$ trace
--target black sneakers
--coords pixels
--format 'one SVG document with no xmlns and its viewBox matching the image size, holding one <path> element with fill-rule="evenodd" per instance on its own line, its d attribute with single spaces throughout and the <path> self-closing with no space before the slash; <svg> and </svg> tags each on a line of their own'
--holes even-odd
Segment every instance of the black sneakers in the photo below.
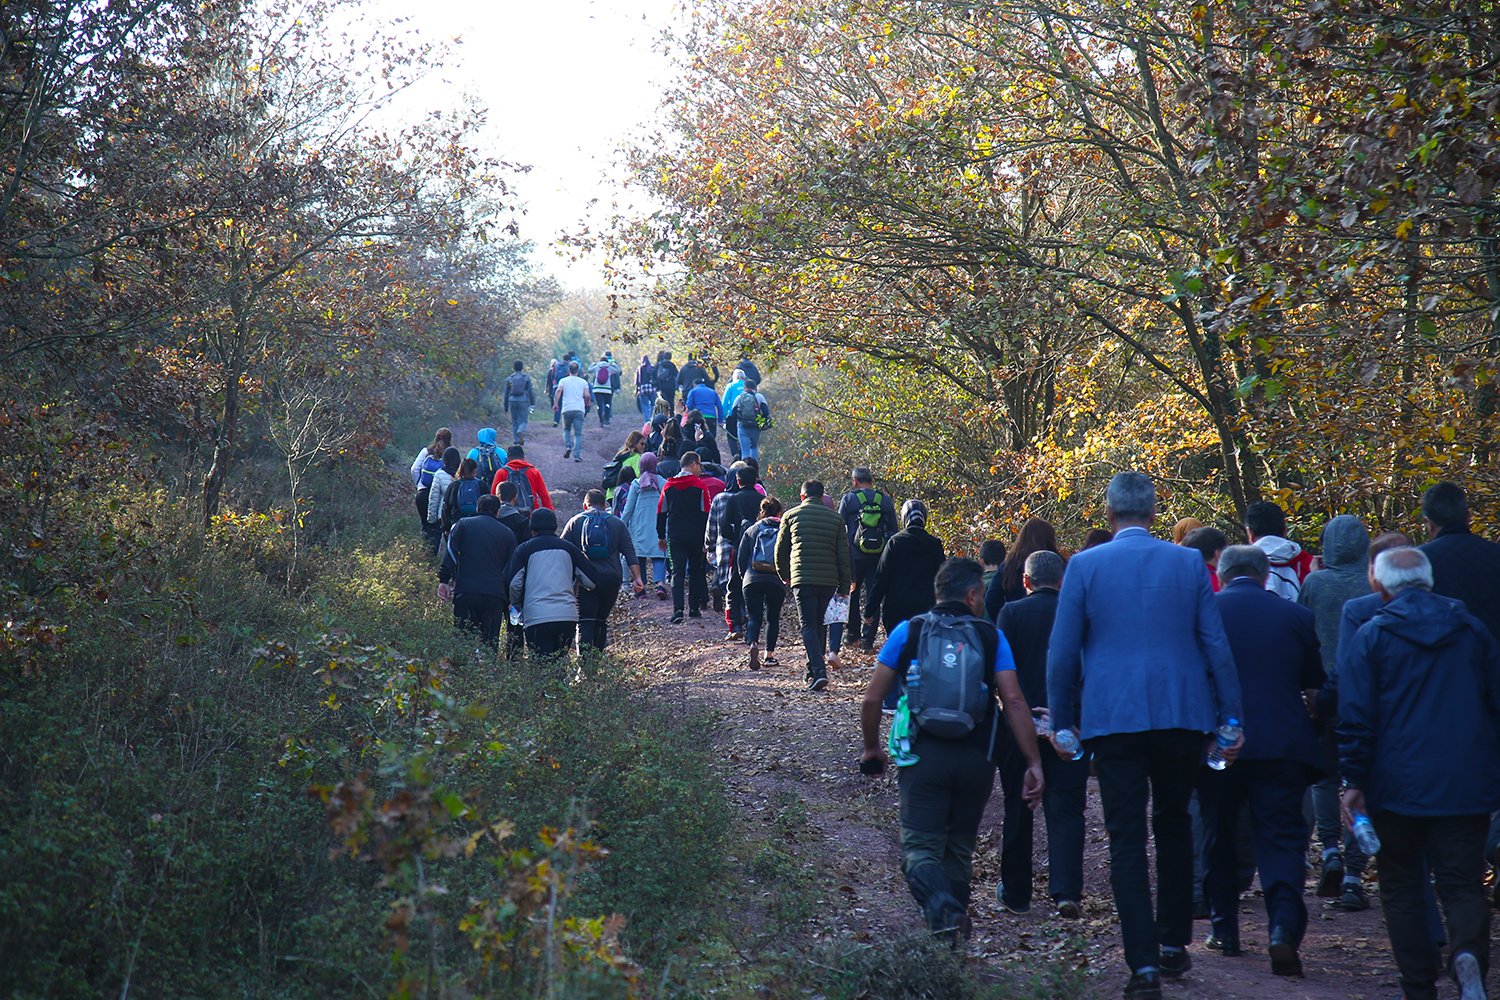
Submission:
<svg viewBox="0 0 1500 1000">
<path fill-rule="evenodd" d="M 1192 966 L 1191 958 L 1185 949 L 1162 947 L 1160 951 L 1159 972 L 1162 977 L 1178 977 L 1190 970 Z"/>
<path fill-rule="evenodd" d="M 828 679 L 826 675 L 815 675 L 807 677 L 807 690 L 813 692 L 820 692 L 826 689 L 828 685 Z"/>
<path fill-rule="evenodd" d="M 1161 1000 L 1162 996 L 1160 977 L 1156 971 L 1134 973 L 1127 982 L 1124 989 L 1124 1000 Z"/>
<path fill-rule="evenodd" d="M 1316 892 L 1317 896 L 1327 898 L 1339 898 L 1342 893 L 1342 887 L 1345 871 L 1341 856 L 1337 853 L 1332 853 L 1324 858 Z"/>
</svg>

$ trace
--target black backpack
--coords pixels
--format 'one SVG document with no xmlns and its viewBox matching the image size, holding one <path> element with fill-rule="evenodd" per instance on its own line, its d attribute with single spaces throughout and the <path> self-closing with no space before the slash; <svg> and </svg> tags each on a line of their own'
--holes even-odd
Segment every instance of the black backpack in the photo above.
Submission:
<svg viewBox="0 0 1500 1000">
<path fill-rule="evenodd" d="M 861 489 L 857 494 L 860 500 L 858 511 L 858 524 L 855 535 L 855 546 L 859 552 L 868 555 L 878 555 L 883 549 L 886 539 L 886 529 L 884 525 L 882 495 L 873 489 Z"/>
<path fill-rule="evenodd" d="M 675 384 L 675 378 L 670 363 L 666 361 L 661 361 L 657 363 L 655 370 L 655 381 L 659 387 L 665 383 L 671 383 Z"/>
<path fill-rule="evenodd" d="M 492 448 L 488 452 L 481 448 L 477 463 L 476 478 L 480 481 L 483 493 L 490 493 L 495 475 L 502 466 L 498 451 Z"/>
<path fill-rule="evenodd" d="M 625 457 L 620 456 L 604 467 L 602 477 L 602 489 L 607 492 L 617 485 L 619 474 L 624 465 Z"/>
<path fill-rule="evenodd" d="M 517 489 L 517 495 L 514 505 L 517 510 L 529 516 L 535 509 L 534 493 L 530 479 L 525 470 L 513 470 L 508 473 L 506 481 L 514 483 Z"/>
<path fill-rule="evenodd" d="M 952 616 L 930 612 L 911 619 L 909 627 L 916 626 L 919 631 L 914 650 L 919 683 L 913 684 L 909 672 L 907 684 L 911 716 L 915 725 L 934 736 L 945 739 L 959 739 L 969 735 L 989 711 L 994 699 L 986 680 L 995 669 L 979 633 L 980 619 L 968 615 Z"/>
</svg>

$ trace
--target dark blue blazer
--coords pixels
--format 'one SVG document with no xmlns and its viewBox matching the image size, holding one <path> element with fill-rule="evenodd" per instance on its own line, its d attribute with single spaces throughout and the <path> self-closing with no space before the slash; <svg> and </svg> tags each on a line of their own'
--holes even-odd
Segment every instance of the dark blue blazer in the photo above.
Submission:
<svg viewBox="0 0 1500 1000">
<path fill-rule="evenodd" d="M 1324 763 L 1313 724 L 1304 704 L 1302 690 L 1321 688 L 1325 679 L 1314 616 L 1309 609 L 1269 591 L 1252 578 L 1239 577 L 1229 581 L 1215 597 L 1235 662 L 1241 691 L 1245 740 L 1240 756 L 1245 759 L 1290 759 L 1321 771 Z"/>
</svg>

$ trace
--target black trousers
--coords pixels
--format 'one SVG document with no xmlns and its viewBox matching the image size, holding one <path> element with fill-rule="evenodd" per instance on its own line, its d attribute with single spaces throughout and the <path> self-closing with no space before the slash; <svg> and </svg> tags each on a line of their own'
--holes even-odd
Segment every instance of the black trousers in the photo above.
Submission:
<svg viewBox="0 0 1500 1000">
<path fill-rule="evenodd" d="M 502 624 L 507 620 L 509 603 L 505 597 L 482 594 L 460 594 L 452 598 L 456 629 L 477 634 L 482 644 L 492 652 L 496 649 Z"/>
<path fill-rule="evenodd" d="M 1192 938 L 1192 826 L 1187 806 L 1206 743 L 1204 734 L 1182 728 L 1100 736 L 1090 740 L 1110 844 L 1111 884 L 1120 921 L 1126 961 L 1132 972 L 1147 966 L 1160 967 L 1160 945 L 1184 949 Z M 1148 795 L 1156 850 L 1157 896 L 1154 919 L 1146 849 Z"/>
<path fill-rule="evenodd" d="M 879 554 L 871 556 L 857 555 L 850 561 L 853 585 L 850 595 L 847 625 L 847 638 L 850 645 L 854 645 L 856 638 L 865 646 L 872 646 L 876 636 L 877 623 L 873 621 L 867 626 L 863 624 L 861 613 L 861 596 L 868 594 L 869 584 L 879 560 Z M 877 617 L 878 607 L 867 606 L 864 613 L 873 619 Z"/>
<path fill-rule="evenodd" d="M 1239 943 L 1238 923 L 1240 886 L 1239 830 L 1242 807 L 1248 802 L 1256 866 L 1259 870 L 1269 927 L 1285 927 L 1298 947 L 1307 927 L 1307 911 L 1303 896 L 1306 873 L 1306 850 L 1310 833 L 1302 805 L 1313 774 L 1305 764 L 1287 759 L 1239 760 L 1221 772 L 1203 766 L 1196 780 L 1205 831 L 1204 846 L 1205 863 L 1204 892 L 1209 905 L 1214 935 L 1228 942 Z"/>
<path fill-rule="evenodd" d="M 1055 901 L 1081 901 L 1083 885 L 1084 816 L 1089 768 L 1088 754 L 1078 761 L 1064 761 L 1043 742 L 1041 756 L 1044 780 L 1042 807 L 1047 829 L 1048 851 L 1048 894 Z M 1034 815 L 1022 796 L 1027 763 L 1007 725 L 1002 723 L 1000 738 L 1005 749 L 1000 774 L 1004 803 L 1004 819 L 1001 853 L 1001 878 L 1006 902 L 1021 908 L 1032 900 L 1032 858 L 1034 846 Z"/>
<path fill-rule="evenodd" d="M 699 613 L 709 602 L 707 587 L 707 564 L 702 539 L 668 539 L 668 556 L 672 585 L 674 615 L 683 613 L 685 590 L 688 610 Z"/>
<path fill-rule="evenodd" d="M 578 639 L 581 653 L 586 645 L 602 650 L 606 647 L 608 618 L 617 600 L 622 584 L 622 577 L 600 573 L 593 590 L 581 590 L 578 597 L 579 608 Z"/>
<path fill-rule="evenodd" d="M 792 587 L 797 605 L 801 628 L 801 634 L 808 659 L 807 674 L 809 678 L 826 676 L 825 658 L 827 630 L 822 622 L 835 590 L 832 586 L 802 584 Z"/>
<path fill-rule="evenodd" d="M 593 394 L 595 400 L 600 427 L 608 425 L 612 419 L 612 413 L 613 393 L 603 393 L 596 390 Z"/>
<path fill-rule="evenodd" d="M 557 621 L 525 626 L 524 632 L 526 646 L 531 652 L 543 656 L 553 656 L 567 653 L 571 647 L 576 629 L 576 621 Z"/>
<path fill-rule="evenodd" d="M 1413 817 L 1382 810 L 1372 818 L 1381 842 L 1377 865 L 1382 906 L 1403 992 L 1407 1000 L 1435 1000 L 1438 952 L 1432 942 L 1422 892 L 1430 864 L 1438 898 L 1445 916 L 1451 957 L 1467 951 L 1477 959 L 1483 976 L 1488 974 L 1490 915 L 1482 884 L 1485 863 L 1483 852 L 1489 821 L 1489 815 Z"/>
<path fill-rule="evenodd" d="M 774 653 L 777 643 L 781 613 L 786 595 L 786 586 L 779 582 L 755 582 L 743 587 L 746 609 L 746 622 L 745 633 L 747 644 L 756 645 L 764 630 L 767 655 Z"/>
<path fill-rule="evenodd" d="M 726 602 L 727 614 L 726 621 L 731 632 L 742 632 L 745 626 L 745 601 L 743 589 L 743 577 L 737 572 L 732 572 L 726 587 Z"/>
<path fill-rule="evenodd" d="M 995 769 L 983 747 L 929 737 L 921 739 L 915 750 L 920 761 L 898 770 L 902 869 L 914 898 L 924 910 L 930 929 L 941 930 L 952 913 L 968 909 L 973 855 L 978 828 L 993 787 Z"/>
</svg>

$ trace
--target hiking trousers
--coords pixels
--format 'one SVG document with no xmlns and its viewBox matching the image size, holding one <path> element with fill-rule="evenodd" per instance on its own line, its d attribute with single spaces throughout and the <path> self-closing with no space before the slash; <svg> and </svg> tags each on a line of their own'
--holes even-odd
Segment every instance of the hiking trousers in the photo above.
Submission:
<svg viewBox="0 0 1500 1000">
<path fill-rule="evenodd" d="M 852 646 L 857 642 L 868 648 L 873 646 L 876 636 L 877 624 L 874 620 L 867 626 L 863 623 L 861 613 L 861 594 L 867 595 L 879 558 L 879 553 L 872 555 L 860 554 L 851 559 L 851 576 L 853 583 L 850 595 L 847 632 Z M 872 619 L 876 618 L 877 606 L 867 606 L 864 613 Z"/>
<path fill-rule="evenodd" d="M 588 646 L 602 651 L 606 645 L 608 620 L 622 587 L 622 577 L 615 575 L 600 573 L 593 589 L 581 591 L 578 596 L 579 613 L 578 632 L 579 652 L 583 653 Z"/>
<path fill-rule="evenodd" d="M 480 642 L 490 653 L 496 650 L 502 625 L 507 619 L 509 603 L 506 597 L 483 594 L 458 594 L 453 597 L 453 609 L 456 629 L 479 635 Z"/>
<path fill-rule="evenodd" d="M 767 656 L 774 653 L 777 643 L 781 613 L 786 595 L 786 586 L 779 582 L 753 582 L 742 587 L 746 610 L 745 638 L 748 645 L 756 646 L 764 630 Z"/>
<path fill-rule="evenodd" d="M 513 445 L 524 444 L 524 438 L 529 422 L 529 404 L 525 399 L 518 401 L 511 401 L 508 406 L 513 427 L 512 441 Z"/>
<path fill-rule="evenodd" d="M 669 539 L 668 544 L 674 615 L 683 614 L 685 595 L 688 610 L 697 614 L 710 602 L 707 587 L 707 563 L 701 539 Z"/>
<path fill-rule="evenodd" d="M 793 590 L 800 620 L 801 633 L 808 660 L 807 678 L 826 677 L 825 659 L 827 632 L 823 620 L 835 590 L 833 586 L 804 584 L 793 586 Z"/>
<path fill-rule="evenodd" d="M 1382 810 L 1372 818 L 1382 846 L 1376 858 L 1381 902 L 1403 993 L 1407 1000 L 1435 1000 L 1439 950 L 1433 945 L 1422 890 L 1430 867 L 1445 917 L 1451 957 L 1468 951 L 1477 959 L 1482 975 L 1487 976 L 1489 963 L 1490 915 L 1482 884 L 1485 864 L 1483 852 L 1489 820 L 1489 815 L 1413 817 Z"/>
<path fill-rule="evenodd" d="M 951 925 L 951 914 L 968 910 L 973 855 L 979 825 L 994 784 L 995 767 L 988 759 L 985 748 L 961 742 L 922 736 L 914 749 L 919 762 L 898 769 L 899 807 L 903 873 L 932 930 L 941 930 Z"/>
<path fill-rule="evenodd" d="M 573 455 L 581 456 L 583 441 L 583 432 L 585 415 L 584 411 L 569 410 L 562 413 L 565 449 L 571 449 Z"/>
<path fill-rule="evenodd" d="M 524 631 L 526 647 L 533 653 L 542 656 L 549 657 L 567 653 L 571 647 L 576 629 L 576 621 L 557 621 L 525 626 Z"/>
<path fill-rule="evenodd" d="M 593 391 L 600 427 L 608 426 L 612 419 L 612 408 L 613 392 L 602 392 L 596 388 Z"/>
</svg>

